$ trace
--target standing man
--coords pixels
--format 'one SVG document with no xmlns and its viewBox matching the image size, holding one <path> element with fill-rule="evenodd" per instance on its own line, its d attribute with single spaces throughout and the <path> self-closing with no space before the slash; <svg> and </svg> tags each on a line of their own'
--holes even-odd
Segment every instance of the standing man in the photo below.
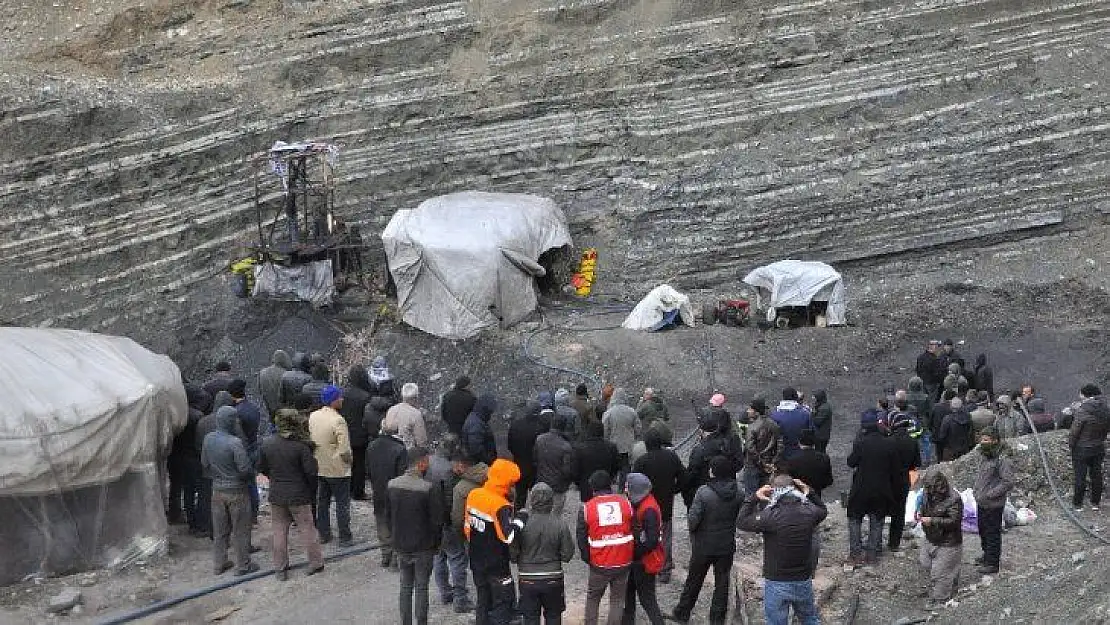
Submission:
<svg viewBox="0 0 1110 625">
<path fill-rule="evenodd" d="M 371 398 L 371 384 L 365 368 L 360 365 L 354 365 L 348 370 L 347 385 L 343 390 L 343 403 L 340 413 L 347 425 L 352 450 L 351 499 L 361 501 L 367 499 L 365 486 L 366 480 L 366 452 L 369 442 L 369 434 L 363 423 L 367 406 Z"/>
<path fill-rule="evenodd" d="M 235 379 L 228 385 L 228 391 L 231 396 L 236 409 L 246 449 L 253 466 L 257 466 L 259 459 L 261 438 L 260 433 L 262 414 L 258 406 L 246 398 L 246 383 L 241 379 Z M 256 479 L 253 475 L 247 484 L 250 498 L 252 517 L 252 523 L 256 523 L 260 504 L 260 498 Z"/>
<path fill-rule="evenodd" d="M 470 389 L 471 379 L 464 375 L 458 378 L 452 388 L 444 394 L 441 406 L 441 416 L 449 431 L 457 436 L 461 435 L 464 422 L 475 406 L 477 398 Z"/>
<path fill-rule="evenodd" d="M 988 427 L 981 433 L 979 441 L 979 450 L 984 458 L 973 487 L 978 517 L 978 530 L 984 554 L 977 560 L 979 574 L 996 574 L 999 570 L 1003 523 L 1003 513 L 1007 497 L 1014 485 L 1014 473 L 1012 461 L 1002 454 L 1005 450 L 996 430 Z"/>
<path fill-rule="evenodd" d="M 432 483 L 443 496 L 444 519 L 440 544 L 433 561 L 433 574 L 440 592 L 441 602 L 445 605 L 453 604 L 456 613 L 465 613 L 474 609 L 468 597 L 467 578 L 467 556 L 460 525 L 457 529 L 451 522 L 451 513 L 453 506 L 453 493 L 465 468 L 456 435 L 448 433 L 443 438 L 436 453 L 429 458 L 429 466 L 423 478 Z"/>
<path fill-rule="evenodd" d="M 578 516 L 577 529 L 577 538 L 580 554 L 589 567 L 589 572 L 584 620 L 585 625 L 598 625 L 600 602 L 608 588 L 609 594 L 609 610 L 606 623 L 610 625 L 621 625 L 630 567 L 634 557 L 633 514 L 631 504 L 625 496 L 613 493 L 611 489 L 612 477 L 604 471 L 596 471 L 589 479 L 593 497 L 584 504 Z"/>
<path fill-rule="evenodd" d="M 288 537 L 291 526 L 296 523 L 298 537 L 309 558 L 309 576 L 323 570 L 324 561 L 314 524 L 311 507 L 318 477 L 316 460 L 309 442 L 301 437 L 297 410 L 283 407 L 274 415 L 278 435 L 269 437 L 262 443 L 258 470 L 270 479 L 269 501 L 271 510 L 272 548 L 275 575 L 281 581 L 288 580 Z"/>
<path fill-rule="evenodd" d="M 645 434 L 646 453 L 637 460 L 634 466 L 634 472 L 645 475 L 652 485 L 652 494 L 660 509 L 665 562 L 657 575 L 657 581 L 668 584 L 674 567 L 672 550 L 673 540 L 672 521 L 675 496 L 681 493 L 687 479 L 687 472 L 680 459 L 673 449 L 664 446 L 662 434 L 657 428 L 649 428 Z"/>
<path fill-rule="evenodd" d="M 764 399 L 758 398 L 752 401 L 748 409 L 749 424 L 747 428 L 747 443 L 744 449 L 743 485 L 747 496 L 752 496 L 759 487 L 768 483 L 774 472 L 776 462 L 781 457 L 782 445 L 781 431 L 778 424 L 767 416 L 767 407 Z M 693 466 L 693 455 L 691 455 L 691 466 Z"/>
<path fill-rule="evenodd" d="M 516 485 L 516 501 L 523 506 L 527 499 L 527 495 L 535 482 L 537 470 L 534 451 L 535 443 L 538 437 L 549 429 L 550 419 L 545 423 L 540 417 L 541 411 L 539 403 L 531 399 L 526 404 L 522 413 L 513 420 L 509 427 L 507 437 L 507 446 L 513 461 L 519 468 L 521 476 Z"/>
<path fill-rule="evenodd" d="M 811 499 L 808 485 L 787 475 L 779 475 L 773 479 L 772 484 L 763 486 L 751 497 L 747 499 L 739 514 L 738 526 L 741 530 L 761 533 L 763 537 L 764 614 L 767 625 L 789 625 L 791 608 L 798 622 L 804 625 L 819 625 L 820 621 L 814 596 L 812 580 L 817 563 L 814 557 L 813 541 L 818 527 L 828 514 L 825 505 L 819 498 Z"/>
<path fill-rule="evenodd" d="M 910 472 L 917 469 L 920 458 L 920 450 L 917 440 L 910 435 L 917 426 L 909 415 L 899 412 L 891 421 L 889 439 L 895 450 L 897 462 L 896 470 L 891 476 L 892 486 L 895 502 L 890 511 L 891 520 L 888 538 L 888 550 L 892 552 L 899 551 L 905 524 L 905 504 L 911 487 Z"/>
<path fill-rule="evenodd" d="M 462 429 L 460 440 L 464 452 L 471 456 L 475 462 L 490 464 L 498 457 L 496 441 L 490 423 L 497 406 L 497 400 L 492 394 L 483 393 L 476 402 L 472 411 L 467 417 Z"/>
<path fill-rule="evenodd" d="M 688 575 L 678 603 L 673 612 L 672 619 L 681 623 L 688 623 L 710 567 L 714 573 L 714 588 L 709 615 L 710 625 L 723 625 L 727 614 L 731 567 L 736 547 L 735 534 L 736 524 L 741 505 L 741 498 L 731 463 L 723 456 L 715 456 L 710 463 L 710 482 L 698 488 L 688 512 L 688 522 L 692 543 Z"/>
<path fill-rule="evenodd" d="M 388 491 L 388 483 L 395 478 L 400 476 L 407 470 L 408 459 L 404 443 L 397 435 L 395 430 L 391 426 L 383 428 L 380 434 L 368 446 L 366 463 L 371 484 L 376 529 L 380 545 L 381 566 L 397 568 L 397 563 L 393 557 L 391 524 L 392 520 Z"/>
<path fill-rule="evenodd" d="M 849 467 L 855 469 L 847 504 L 850 547 L 847 568 L 853 568 L 875 564 L 881 552 L 884 519 L 896 503 L 892 487 L 894 475 L 899 469 L 897 454 L 893 444 L 879 428 L 877 411 L 868 410 L 861 416 L 860 433 L 855 440 L 847 462 Z M 862 523 L 865 516 L 869 519 L 868 539 L 865 547 L 862 538 Z"/>
<path fill-rule="evenodd" d="M 961 526 L 963 515 L 963 504 L 960 496 L 950 485 L 947 478 L 938 466 L 934 465 L 927 470 L 923 479 L 923 492 L 915 517 L 922 525 L 927 542 L 922 547 L 919 554 L 919 562 L 928 573 L 931 585 L 925 607 L 929 611 L 937 610 L 956 594 L 963 551 Z"/>
<path fill-rule="evenodd" d="M 614 475 L 619 471 L 620 463 L 620 456 L 615 445 L 603 438 L 603 425 L 598 421 L 589 421 L 586 427 L 585 439 L 574 446 L 576 466 L 576 480 L 581 502 L 585 503 L 594 496 L 589 478 L 597 472 L 602 471 L 609 475 Z"/>
<path fill-rule="evenodd" d="M 426 448 L 428 439 L 425 421 L 419 405 L 419 387 L 414 383 L 409 382 L 402 385 L 402 402 L 391 407 L 387 412 L 382 424 L 383 429 L 389 424 L 405 444 L 406 448 L 410 449 L 417 446 Z"/>
<path fill-rule="evenodd" d="M 575 390 L 575 395 L 570 404 L 577 411 L 579 419 L 576 429 L 579 440 L 584 440 L 586 433 L 587 424 L 592 421 L 596 422 L 600 421 L 596 411 L 596 407 L 593 401 L 590 400 L 587 385 L 583 384 L 578 384 Z"/>
<path fill-rule="evenodd" d="M 527 524 L 520 533 L 520 537 L 509 546 L 513 561 L 518 564 L 520 597 L 519 606 L 525 625 L 540 625 L 541 612 L 546 625 L 559 625 L 566 606 L 562 564 L 570 561 L 574 554 L 574 541 L 569 529 L 552 507 L 554 493 L 546 483 L 539 482 L 531 490 L 529 496 L 531 511 Z"/>
<path fill-rule="evenodd" d="M 536 465 L 537 481 L 545 483 L 553 490 L 551 512 L 557 516 L 562 514 L 570 485 L 574 483 L 575 473 L 575 463 L 574 452 L 567 433 L 554 426 L 535 439 L 534 452 Z M 564 426 L 567 422 L 561 422 Z"/>
<path fill-rule="evenodd" d="M 466 500 L 463 530 L 469 544 L 470 563 L 477 594 L 476 613 L 476 625 L 508 625 L 511 619 L 515 597 L 514 583 L 510 565 L 511 556 L 509 547 L 518 537 L 518 532 L 524 528 L 529 514 L 523 510 L 515 513 L 508 499 L 509 494 L 520 477 L 520 471 L 513 462 L 499 458 L 490 466 L 485 484 L 469 493 Z"/>
<path fill-rule="evenodd" d="M 604 438 L 616 446 L 620 455 L 620 471 L 617 477 L 619 488 L 623 488 L 624 478 L 630 469 L 629 456 L 635 443 L 641 436 L 642 430 L 640 420 L 635 410 L 629 406 L 627 394 L 623 388 L 616 388 L 610 400 L 608 408 L 603 415 L 602 422 L 604 429 Z"/>
<path fill-rule="evenodd" d="M 643 392 L 642 397 L 636 408 L 637 413 L 640 418 L 642 427 L 646 429 L 651 426 L 652 422 L 658 420 L 669 421 L 669 415 L 666 405 L 652 387 L 646 387 Z"/>
<path fill-rule="evenodd" d="M 922 378 L 925 390 L 934 401 L 940 399 L 940 390 L 946 371 L 946 365 L 942 363 L 938 351 L 941 343 L 933 338 L 928 343 L 924 352 L 918 356 L 916 363 L 915 370 L 917 377 Z"/>
<path fill-rule="evenodd" d="M 814 441 L 816 450 L 824 454 L 831 439 L 833 412 L 828 400 L 827 391 L 823 389 L 819 389 L 814 392 L 813 418 L 814 434 Z"/>
<path fill-rule="evenodd" d="M 217 429 L 205 435 L 201 453 L 202 470 L 212 481 L 211 501 L 213 536 L 213 560 L 214 574 L 218 575 L 234 566 L 237 577 L 259 571 L 258 565 L 250 560 L 251 512 L 248 490 L 248 481 L 254 474 L 254 467 L 249 458 L 245 447 L 236 434 L 238 417 L 235 409 L 225 405 L 218 410 L 215 416 Z M 234 564 L 226 560 L 229 542 L 232 549 Z"/>
<path fill-rule="evenodd" d="M 259 371 L 258 382 L 259 390 L 268 413 L 273 416 L 284 406 L 282 399 L 282 377 L 284 373 L 292 368 L 292 361 L 287 352 L 279 349 L 274 352 L 271 359 L 271 365 Z"/>
<path fill-rule="evenodd" d="M 208 394 L 214 398 L 220 391 L 227 391 L 230 384 L 234 378 L 231 365 L 228 361 L 224 360 L 218 362 L 215 367 L 215 375 L 204 384 L 204 389 Z"/>
<path fill-rule="evenodd" d="M 771 415 L 771 419 L 777 423 L 781 431 L 783 444 L 783 458 L 787 460 L 798 453 L 801 433 L 806 430 L 813 430 L 814 426 L 810 409 L 800 402 L 800 397 L 797 391 L 790 386 L 782 390 L 783 398 Z"/>
<path fill-rule="evenodd" d="M 339 533 L 339 545 L 344 548 L 353 544 L 350 523 L 350 478 L 353 459 L 346 422 L 338 411 L 343 406 L 343 395 L 341 389 L 329 384 L 321 391 L 319 401 L 324 405 L 309 416 L 309 428 L 312 441 L 316 444 L 315 455 L 318 464 L 317 523 L 321 543 L 326 544 L 332 540 L 330 507 L 333 496 L 336 504 L 336 517 Z"/>
<path fill-rule="evenodd" d="M 801 452 L 785 463 L 783 469 L 785 473 L 807 485 L 808 489 L 806 495 L 808 499 L 815 502 L 823 499 L 822 494 L 824 489 L 832 486 L 834 479 L 829 456 L 816 448 L 814 434 L 810 432 L 802 433 L 800 441 Z"/>
<path fill-rule="evenodd" d="M 293 368 L 285 371 L 281 377 L 281 405 L 293 405 L 296 396 L 303 391 L 303 387 L 313 379 L 309 372 L 312 366 L 309 355 L 298 351 L 293 358 Z"/>
<path fill-rule="evenodd" d="M 416 447 L 407 451 L 408 468 L 404 474 L 389 481 L 388 485 L 393 545 L 399 563 L 400 577 L 399 605 L 402 625 L 412 625 L 414 613 L 416 625 L 428 625 L 429 584 L 435 554 L 439 547 L 444 516 L 443 495 L 437 486 L 423 478 L 429 464 L 428 452 L 424 448 Z"/>
<path fill-rule="evenodd" d="M 635 621 L 637 595 L 651 625 L 663 625 L 663 618 L 656 596 L 656 576 L 662 569 L 666 560 L 666 551 L 663 543 L 662 522 L 662 511 L 652 492 L 652 482 L 643 474 L 634 472 L 629 474 L 626 487 L 626 494 L 633 507 L 634 521 L 634 559 L 631 566 L 625 599 L 622 625 L 632 625 Z"/>
</svg>

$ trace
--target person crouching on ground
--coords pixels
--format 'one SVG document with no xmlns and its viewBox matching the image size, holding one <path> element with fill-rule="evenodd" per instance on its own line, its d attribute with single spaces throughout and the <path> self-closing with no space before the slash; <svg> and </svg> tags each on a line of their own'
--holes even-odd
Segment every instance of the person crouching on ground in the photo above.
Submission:
<svg viewBox="0 0 1110 625">
<path fill-rule="evenodd" d="M 258 470 L 270 480 L 269 502 L 271 511 L 272 543 L 274 570 L 278 579 L 285 582 L 288 578 L 288 536 L 291 525 L 295 522 L 299 540 L 308 554 L 310 575 L 323 570 L 324 562 L 314 523 L 311 506 L 317 481 L 317 463 L 310 443 L 300 435 L 299 416 L 295 409 L 283 408 L 276 413 L 274 420 L 278 435 L 266 438 L 262 444 Z"/>
<path fill-rule="evenodd" d="M 407 469 L 404 474 L 389 481 L 388 490 L 393 546 L 400 570 L 399 608 L 402 625 L 412 625 L 415 602 L 415 622 L 419 625 L 428 625 L 429 586 L 435 554 L 439 549 L 445 512 L 443 496 L 439 486 L 423 479 L 429 465 L 428 451 L 418 446 L 407 450 Z"/>
<path fill-rule="evenodd" d="M 573 536 L 561 517 L 553 512 L 555 493 L 549 485 L 540 481 L 531 489 L 528 499 L 530 505 L 528 521 L 517 540 L 510 544 L 510 553 L 513 561 L 518 564 L 519 578 L 519 608 L 523 616 L 524 625 L 539 625 L 542 612 L 545 625 L 560 625 L 561 616 L 566 607 L 562 564 L 571 561 L 575 549 Z"/>
<path fill-rule="evenodd" d="M 646 475 L 634 472 L 629 474 L 626 481 L 626 494 L 634 509 L 634 560 L 632 564 L 625 599 L 622 625 L 632 625 L 635 621 L 637 595 L 651 625 L 662 625 L 663 618 L 656 596 L 656 576 L 663 569 L 667 556 L 663 540 L 662 508 L 654 496 L 652 483 Z"/>
<path fill-rule="evenodd" d="M 1003 523 L 1003 513 L 1007 497 L 1014 485 L 1014 473 L 1012 461 L 1004 455 L 1005 449 L 996 430 L 992 427 L 986 427 L 981 434 L 978 448 L 984 459 L 980 465 L 979 472 L 973 487 L 978 517 L 978 528 L 983 554 L 975 563 L 979 565 L 976 571 L 982 574 L 996 574 L 999 569 Z"/>
<path fill-rule="evenodd" d="M 927 470 L 923 480 L 923 491 L 915 519 L 922 524 L 927 542 L 920 550 L 919 561 L 929 574 L 931 586 L 925 606 L 930 611 L 938 609 L 954 595 L 958 584 L 960 565 L 962 558 L 962 531 L 963 505 L 959 494 L 952 488 L 946 476 L 936 464 Z"/>
<path fill-rule="evenodd" d="M 762 533 L 764 545 L 762 574 L 765 579 L 764 592 L 764 614 L 767 625 L 788 625 L 791 607 L 801 625 L 818 625 L 820 621 L 815 601 L 812 581 L 817 562 L 813 546 L 817 527 L 827 517 L 827 510 L 820 498 L 810 497 L 811 491 L 808 485 L 787 475 L 777 475 L 770 484 L 763 486 L 747 499 L 740 511 L 737 525 L 741 530 Z"/>
<path fill-rule="evenodd" d="M 610 594 L 607 625 L 619 625 L 622 619 L 630 566 L 634 558 L 633 513 L 630 503 L 626 497 L 612 492 L 612 477 L 606 471 L 596 471 L 588 478 L 593 497 L 583 504 L 577 523 L 577 539 L 581 557 L 590 566 L 584 620 L 585 625 L 597 625 L 601 600 L 607 588 Z"/>
</svg>

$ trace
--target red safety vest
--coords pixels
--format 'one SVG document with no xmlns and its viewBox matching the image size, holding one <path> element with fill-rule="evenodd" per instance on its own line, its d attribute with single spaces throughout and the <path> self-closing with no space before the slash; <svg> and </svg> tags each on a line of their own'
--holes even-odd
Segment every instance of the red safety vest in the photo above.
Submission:
<svg viewBox="0 0 1110 625">
<path fill-rule="evenodd" d="M 641 557 L 641 562 L 647 574 L 654 575 L 661 571 L 666 560 L 663 536 L 662 517 L 660 506 L 652 494 L 648 494 L 646 498 L 640 503 L 635 512 L 637 527 L 641 532 L 644 525 L 644 516 L 647 510 L 655 510 L 659 524 L 659 530 L 658 543 L 654 549 Z"/>
<path fill-rule="evenodd" d="M 584 515 L 586 523 L 591 565 L 606 568 L 615 568 L 630 565 L 634 555 L 634 540 L 632 532 L 633 511 L 630 503 L 624 495 L 602 494 L 591 499 L 584 505 Z"/>
</svg>

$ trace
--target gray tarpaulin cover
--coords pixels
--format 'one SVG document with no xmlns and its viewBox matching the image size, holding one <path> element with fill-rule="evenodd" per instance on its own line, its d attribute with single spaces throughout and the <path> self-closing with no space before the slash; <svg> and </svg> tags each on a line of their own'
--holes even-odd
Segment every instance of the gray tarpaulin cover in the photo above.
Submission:
<svg viewBox="0 0 1110 625">
<path fill-rule="evenodd" d="M 399 308 L 404 322 L 434 335 L 452 339 L 468 338 L 498 323 L 508 327 L 525 317 L 537 306 L 534 278 L 545 274 L 537 261 L 542 252 L 570 244 L 571 240 L 564 214 L 552 200 L 532 195 L 463 192 L 429 199 L 415 209 L 397 211 L 382 234 L 389 268 L 397 287 Z"/>
<path fill-rule="evenodd" d="M 128 471 L 165 456 L 175 432 L 183 428 L 187 419 L 187 404 L 179 370 L 169 358 L 149 351 L 128 338 L 58 329 L 0 328 L 0 433 L 0 496 L 49 494 L 117 481 Z"/>
<path fill-rule="evenodd" d="M 294 266 L 285 266 L 272 263 L 263 263 L 254 267 L 255 280 L 252 296 L 264 295 L 269 297 L 294 299 L 312 303 L 316 307 L 331 306 L 335 293 L 334 279 L 331 260 L 322 260 Z"/>
<path fill-rule="evenodd" d="M 761 297 L 768 297 L 768 320 L 773 321 L 776 315 L 775 307 L 806 306 L 812 301 L 828 301 L 827 320 L 828 325 L 841 325 L 845 324 L 846 304 L 846 291 L 841 275 L 830 266 L 822 262 L 791 260 L 784 260 L 757 268 L 743 278 L 743 282 L 759 289 Z"/>
</svg>

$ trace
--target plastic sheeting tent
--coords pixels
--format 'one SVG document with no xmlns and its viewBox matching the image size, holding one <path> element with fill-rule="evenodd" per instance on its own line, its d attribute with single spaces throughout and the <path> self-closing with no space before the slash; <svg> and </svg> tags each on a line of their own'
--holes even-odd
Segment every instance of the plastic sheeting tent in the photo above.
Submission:
<svg viewBox="0 0 1110 625">
<path fill-rule="evenodd" d="M 777 307 L 807 306 L 813 301 L 828 301 L 826 316 L 828 325 L 843 325 L 846 321 L 846 291 L 841 275 L 830 266 L 822 262 L 790 260 L 784 260 L 757 268 L 743 278 L 743 282 L 759 289 L 760 297 L 767 297 L 767 321 L 775 321 Z"/>
<path fill-rule="evenodd" d="M 672 324 L 683 323 L 689 326 L 694 326 L 694 316 L 689 297 L 679 292 L 668 285 L 664 284 L 656 287 L 643 298 L 623 322 L 622 327 L 628 329 L 655 331 Z"/>
<path fill-rule="evenodd" d="M 0 583 L 9 583 L 33 573 L 57 574 L 119 564 L 131 553 L 156 551 L 166 540 L 160 469 L 175 432 L 184 427 L 187 417 L 186 397 L 178 369 L 169 358 L 148 351 L 129 339 L 69 330 L 0 328 L 0 391 L 5 399 L 0 408 L 0 554 Z"/>
<path fill-rule="evenodd" d="M 382 233 L 389 269 L 396 284 L 399 307 L 403 321 L 428 333 L 451 339 L 465 339 L 499 323 L 506 327 L 521 320 L 534 310 L 537 302 L 534 279 L 545 275 L 545 269 L 537 262 L 542 252 L 571 244 L 571 240 L 564 214 L 551 200 L 533 195 L 462 192 L 429 199 L 413 210 L 398 210 Z"/>
</svg>

